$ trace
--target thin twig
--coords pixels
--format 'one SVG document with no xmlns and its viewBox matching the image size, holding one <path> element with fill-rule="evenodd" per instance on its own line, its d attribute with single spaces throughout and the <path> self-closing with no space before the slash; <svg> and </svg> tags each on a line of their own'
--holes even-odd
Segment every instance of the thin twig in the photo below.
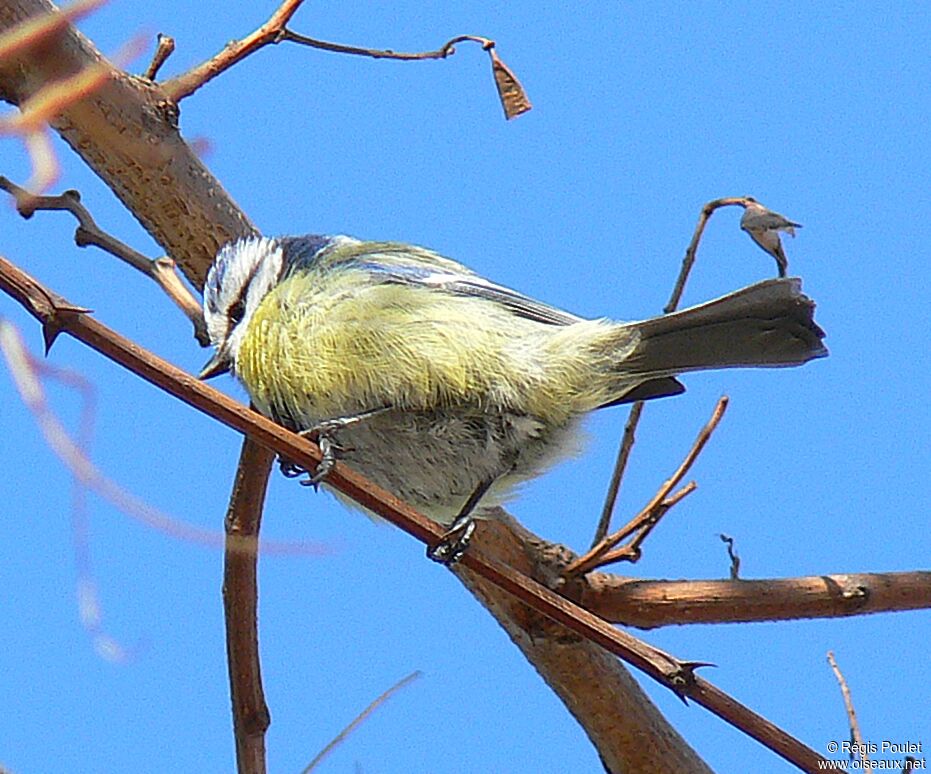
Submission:
<svg viewBox="0 0 931 774">
<path fill-rule="evenodd" d="M 592 547 L 602 541 L 608 532 L 623 476 L 627 466 L 644 405 L 644 401 L 638 401 L 631 406 L 601 515 L 593 538 Z M 692 238 L 686 250 L 682 265 L 668 302 L 663 309 L 664 315 L 676 311 L 681 300 L 688 277 L 694 264 L 699 243 L 708 220 L 713 212 L 720 207 L 733 205 L 746 206 L 747 197 L 727 197 L 708 202 L 703 206 Z"/>
<path fill-rule="evenodd" d="M 67 28 L 71 23 L 87 15 L 105 3 L 108 0 L 79 0 L 67 7 L 58 9 L 51 13 L 28 19 L 0 35 L 0 60 L 14 57 L 33 46 L 46 43 L 50 38 Z"/>
<path fill-rule="evenodd" d="M 696 258 L 697 250 L 707 222 L 716 209 L 727 206 L 739 206 L 746 207 L 747 197 L 725 197 L 708 202 L 703 207 L 693 235 L 685 253 L 680 271 L 669 300 L 663 311 L 667 314 L 673 312 L 677 309 L 684 291 L 686 283 Z"/>
<path fill-rule="evenodd" d="M 628 544 L 605 554 L 602 561 L 603 565 L 621 561 L 638 562 L 642 555 L 642 545 L 670 509 L 697 489 L 696 481 L 691 481 L 675 493 L 656 505 L 653 510 L 644 521 L 636 526 L 634 536 Z"/>
<path fill-rule="evenodd" d="M 37 211 L 53 211 L 62 210 L 70 212 L 79 222 L 74 237 L 75 243 L 81 247 L 93 245 L 118 258 L 156 282 L 159 286 L 193 324 L 195 337 L 202 346 L 207 346 L 209 341 L 201 305 L 182 281 L 173 260 L 166 256 L 152 260 L 132 248 L 120 240 L 101 229 L 85 206 L 81 203 L 79 191 L 69 189 L 58 195 L 37 195 L 15 184 L 5 177 L 0 176 L 0 188 L 11 194 L 15 199 L 17 210 L 23 218 L 28 219 Z"/>
<path fill-rule="evenodd" d="M 488 38 L 471 35 L 460 35 L 452 38 L 435 50 L 416 52 L 399 52 L 389 49 L 374 49 L 324 41 L 299 34 L 285 28 L 282 33 L 280 39 L 335 53 L 363 56 L 378 59 L 387 59 L 403 61 L 416 61 L 445 59 L 454 54 L 456 45 L 463 42 L 474 42 L 482 46 L 483 50 L 490 50 L 494 48 L 495 42 Z"/>
<path fill-rule="evenodd" d="M 66 107 L 86 97 L 104 85 L 109 73 L 109 68 L 102 64 L 88 67 L 71 76 L 47 85 L 20 105 L 20 112 L 0 119 L 0 136 L 10 135 L 19 137 L 24 143 L 32 165 L 32 176 L 28 184 L 29 188 L 42 192 L 57 181 L 59 166 L 51 142 L 47 124 Z"/>
<path fill-rule="evenodd" d="M 824 760 L 818 753 L 696 674 L 698 662 L 683 661 L 617 628 L 510 567 L 486 559 L 481 551 L 481 528 L 460 563 L 535 610 L 611 652 L 684 698 L 690 698 L 805 771 L 814 770 Z M 4 259 L 0 257 L 0 288 L 22 304 L 44 326 L 55 326 L 182 401 L 311 471 L 323 459 L 319 447 L 233 400 L 112 331 L 86 314 L 74 314 L 73 306 Z M 447 530 L 343 464 L 338 462 L 328 476 L 328 484 L 434 549 L 444 539 Z"/>
<path fill-rule="evenodd" d="M 858 755 L 862 762 L 868 761 L 867 749 L 864 744 L 851 694 L 847 682 L 836 661 L 832 651 L 828 651 L 827 659 L 840 686 L 850 729 L 850 738 L 853 749 Z"/>
<path fill-rule="evenodd" d="M 363 56 L 378 59 L 388 59 L 402 61 L 417 61 L 445 59 L 455 53 L 455 45 L 464 42 L 476 42 L 489 54 L 497 90 L 506 118 L 510 120 L 530 110 L 532 106 L 526 92 L 514 73 L 500 58 L 495 50 L 496 42 L 486 37 L 470 35 L 459 35 L 449 40 L 436 50 L 420 52 L 398 52 L 388 49 L 376 49 L 353 46 L 325 41 L 298 34 L 289 29 L 284 29 L 280 39 L 297 43 L 318 49 L 345 54 Z"/>
<path fill-rule="evenodd" d="M 642 556 L 642 545 L 669 510 L 686 496 L 695 491 L 697 485 L 693 480 L 672 496 L 655 505 L 651 510 L 643 510 L 623 528 L 616 533 L 622 539 L 633 533 L 631 540 L 626 544 L 617 549 L 607 550 L 598 558 L 596 566 L 602 566 L 622 561 L 634 563 L 638 562 Z M 577 570 L 574 575 L 581 574 Z"/>
<path fill-rule="evenodd" d="M 302 4 L 303 0 L 284 0 L 268 20 L 251 34 L 240 40 L 230 42 L 215 56 L 180 75 L 161 83 L 162 90 L 168 99 L 176 103 L 189 96 L 210 80 L 216 77 L 243 59 L 269 44 L 277 43 L 286 25 Z"/>
<path fill-rule="evenodd" d="M 158 32 L 156 49 L 151 62 L 145 72 L 143 77 L 149 80 L 154 80 L 159 70 L 167 59 L 175 51 L 175 42 L 173 37 Z"/>
<path fill-rule="evenodd" d="M 680 482 L 694 463 L 723 417 L 728 401 L 727 396 L 721 396 L 709 420 L 700 432 L 692 447 L 675 472 L 664 483 L 646 506 L 624 527 L 602 541 L 568 566 L 563 575 L 568 578 L 576 577 L 600 566 L 609 561 L 616 561 L 610 551 L 625 538 L 660 517 L 657 510 L 664 510 L 664 502 L 672 491 Z M 621 558 L 626 558 L 627 552 L 621 553 Z"/>
<path fill-rule="evenodd" d="M 94 650 L 104 659 L 115 662 L 126 662 L 133 654 L 105 629 L 102 605 L 94 575 L 90 546 L 90 520 L 87 504 L 87 490 L 80 476 L 73 474 L 71 520 L 76 572 L 76 593 L 79 616 L 81 623 L 92 639 Z M 10 368 L 16 371 L 14 381 L 21 393 L 24 389 L 35 397 L 35 403 L 44 402 L 40 380 L 52 379 L 79 393 L 81 401 L 76 444 L 85 455 L 89 454 L 96 410 L 96 395 L 93 385 L 80 373 L 38 361 L 28 355 L 17 332 L 6 321 L 0 320 L 0 347 Z"/>
<path fill-rule="evenodd" d="M 303 0 L 285 0 L 265 24 L 243 39 L 230 42 L 216 55 L 181 75 L 163 82 L 160 86 L 167 98 L 177 103 L 189 96 L 210 80 L 216 77 L 247 57 L 268 45 L 289 42 L 329 52 L 400 61 L 416 61 L 446 59 L 454 53 L 456 45 L 463 42 L 477 42 L 489 55 L 496 86 L 507 119 L 511 119 L 531 109 L 531 103 L 513 71 L 499 58 L 495 50 L 495 41 L 486 37 L 471 35 L 460 35 L 451 39 L 435 50 L 419 52 L 399 52 L 392 50 L 354 46 L 321 40 L 297 33 L 286 26 L 301 4 Z"/>
<path fill-rule="evenodd" d="M 610 482 L 607 490 L 601 515 L 590 547 L 594 548 L 607 536 L 622 481 L 635 440 L 635 435 L 644 406 L 644 401 L 638 401 L 633 404 L 630 409 Z"/>
<path fill-rule="evenodd" d="M 0 349 L 19 394 L 34 417 L 48 445 L 76 479 L 83 485 L 138 522 L 183 540 L 212 547 L 224 545 L 224 536 L 215 531 L 201 528 L 176 520 L 127 491 L 103 474 L 87 456 L 82 448 L 70 435 L 49 407 L 40 378 L 43 365 L 28 352 L 17 329 L 6 320 L 0 319 Z M 302 542 L 273 542 L 262 542 L 259 548 L 267 554 L 288 555 L 319 555 L 327 552 L 323 546 Z M 244 538 L 238 541 L 236 550 L 248 554 L 256 554 L 255 542 Z M 225 542 L 229 550 L 230 541 L 227 537 Z"/>
<path fill-rule="evenodd" d="M 302 771 L 302 774 L 309 774 L 340 744 L 370 715 L 396 693 L 423 675 L 422 674 L 418 669 L 400 680 L 374 700 L 333 739 L 326 745 Z"/>
</svg>

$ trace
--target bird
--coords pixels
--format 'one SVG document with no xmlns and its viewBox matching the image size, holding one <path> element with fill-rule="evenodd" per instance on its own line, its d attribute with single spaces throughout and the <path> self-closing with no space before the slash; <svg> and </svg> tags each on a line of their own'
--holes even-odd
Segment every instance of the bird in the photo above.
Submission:
<svg viewBox="0 0 931 774">
<path fill-rule="evenodd" d="M 745 197 L 745 210 L 740 221 L 740 228 L 748 233 L 757 245 L 774 257 L 777 263 L 779 277 L 786 277 L 788 268 L 788 263 L 780 240 L 779 231 L 785 232 L 794 238 L 796 228 L 802 228 L 801 224 L 789 220 L 784 216 L 767 208 L 752 197 Z"/>
<path fill-rule="evenodd" d="M 506 501 L 522 483 L 580 450 L 580 419 L 598 408 L 679 394 L 685 389 L 676 376 L 689 371 L 748 366 L 796 366 L 826 355 L 823 330 L 813 321 L 814 303 L 802 293 L 800 278 L 769 279 L 686 310 L 636 322 L 583 318 L 490 281 L 461 264 L 426 248 L 398 242 L 363 241 L 347 235 L 255 236 L 229 242 L 220 249 L 208 273 L 204 290 L 204 315 L 214 354 L 199 375 L 206 380 L 231 370 L 260 412 L 290 429 L 318 439 L 324 458 L 311 480 L 326 487 L 326 475 L 337 458 L 448 528 L 448 539 L 430 556 L 445 563 L 460 556 L 477 517 Z"/>
</svg>

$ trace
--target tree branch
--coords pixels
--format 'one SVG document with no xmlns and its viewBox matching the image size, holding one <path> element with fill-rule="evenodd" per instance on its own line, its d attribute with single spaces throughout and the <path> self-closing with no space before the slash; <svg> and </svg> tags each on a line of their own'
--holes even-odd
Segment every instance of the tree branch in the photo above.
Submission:
<svg viewBox="0 0 931 774">
<path fill-rule="evenodd" d="M 849 687 L 844 676 L 836 662 L 833 652 L 828 650 L 827 659 L 840 687 L 850 730 L 850 740 L 856 748 L 859 760 L 865 762 L 868 758 L 857 718 L 855 709 Z"/>
<path fill-rule="evenodd" d="M 910 572 L 841 574 L 779 579 L 743 580 L 697 580 L 679 581 L 630 579 L 604 573 L 590 573 L 583 579 L 585 584 L 575 593 L 565 592 L 586 609 L 609 621 L 642 628 L 701 623 L 725 623 L 848 617 L 858 615 L 925 609 L 931 609 L 931 570 Z"/>
<path fill-rule="evenodd" d="M 304 0 L 284 0 L 268 20 L 256 30 L 244 38 L 230 42 L 219 53 L 181 75 L 161 83 L 160 88 L 167 98 L 176 104 L 193 93 L 202 86 L 239 62 L 269 44 L 278 43 L 287 23 L 302 4 Z"/>
<path fill-rule="evenodd" d="M 207 346 L 209 341 L 201 305 L 179 278 L 174 261 L 166 256 L 156 259 L 150 259 L 101 229 L 80 199 L 80 193 L 73 189 L 54 196 L 43 196 L 37 195 L 15 184 L 4 176 L 0 176 L 0 188 L 14 196 L 17 210 L 23 218 L 28 219 L 38 210 L 64 210 L 70 212 L 79 223 L 74 236 L 75 243 L 80 247 L 93 245 L 118 258 L 154 281 L 185 315 L 194 327 L 195 337 L 202 346 Z"/>
<path fill-rule="evenodd" d="M 179 135 L 176 107 L 154 83 L 131 76 L 111 64 L 94 48 L 93 44 L 71 26 L 66 26 L 37 51 L 27 48 L 0 61 L 0 98 L 19 106 L 47 85 L 97 65 L 106 69 L 106 79 L 92 95 L 70 103 L 50 122 L 60 135 L 101 178 L 176 263 L 196 288 L 201 288 L 208 269 L 220 246 L 233 239 L 254 233 L 256 229 Z M 55 10 L 48 0 L 3 0 L 0 4 L 0 34 L 20 23 Z"/>
<path fill-rule="evenodd" d="M 297 33 L 286 27 L 303 0 L 285 0 L 265 24 L 243 39 L 230 42 L 219 53 L 183 74 L 161 83 L 162 91 L 176 104 L 216 77 L 247 57 L 268 45 L 288 41 L 327 52 L 403 61 L 416 61 L 445 59 L 455 53 L 455 45 L 464 42 L 479 43 L 489 55 L 498 94 L 507 119 L 513 118 L 531 109 L 531 103 L 515 74 L 496 54 L 494 41 L 485 37 L 470 35 L 459 35 L 449 40 L 436 50 L 410 53 L 354 46 L 320 40 Z M 165 59 L 161 58 L 150 67 L 150 71 L 157 68 Z"/>
<path fill-rule="evenodd" d="M 258 582 L 257 578 L 258 540 L 267 485 L 275 453 L 248 438 L 244 439 L 225 522 L 228 544 L 224 559 L 223 597 L 228 665 L 238 769 L 241 774 L 262 774 L 266 771 L 265 733 L 270 723 L 270 714 L 264 698 L 258 640 Z M 238 549 L 244 541 L 251 542 L 256 549 L 248 553 Z"/>
<path fill-rule="evenodd" d="M 631 406 L 601 514 L 592 543 L 592 551 L 604 540 L 610 527 L 610 523 L 623 477 L 635 439 L 635 435 L 643 412 L 644 402 L 640 400 Z M 680 270 L 668 302 L 663 309 L 663 314 L 670 314 L 678 308 L 687 280 L 694 265 L 699 244 L 708 220 L 715 210 L 721 207 L 735 205 L 746 206 L 749 197 L 727 197 L 710 201 L 703 206 L 692 238 L 686 250 Z"/>
<path fill-rule="evenodd" d="M 728 403 L 728 398 L 723 396 L 719 400 L 710 419 L 700 432 L 689 452 L 674 473 L 667 479 L 647 505 L 624 527 L 606 538 L 568 566 L 565 571 L 567 577 L 574 577 L 588 572 L 597 567 L 621 559 L 636 561 L 641 543 L 666 511 L 682 497 L 678 496 L 670 501 L 666 501 L 672 491 L 683 479 L 698 457 L 722 419 Z M 630 546 L 615 551 L 611 550 L 626 537 L 638 531 L 640 532 Z M 693 490 L 693 485 L 685 494 Z"/>
</svg>

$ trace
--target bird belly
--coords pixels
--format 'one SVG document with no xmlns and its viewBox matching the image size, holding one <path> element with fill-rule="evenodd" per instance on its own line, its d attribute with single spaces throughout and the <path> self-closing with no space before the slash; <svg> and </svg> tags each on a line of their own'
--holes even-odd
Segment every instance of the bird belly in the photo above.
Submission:
<svg viewBox="0 0 931 774">
<path fill-rule="evenodd" d="M 546 343 L 563 329 L 512 319 L 493 319 L 494 308 L 475 318 L 470 303 L 452 297 L 436 300 L 433 293 L 380 286 L 345 294 L 335 301 L 333 292 L 309 300 L 311 288 L 277 288 L 257 309 L 236 358 L 235 370 L 259 410 L 293 430 L 305 430 L 324 420 L 348 417 L 386 408 L 338 431 L 339 459 L 439 522 L 450 522 L 480 485 L 495 481 L 481 505 L 499 504 L 519 482 L 537 475 L 556 460 L 579 448 L 573 432 L 578 415 L 603 401 L 600 388 L 579 402 L 580 389 L 566 388 L 544 365 L 554 362 Z M 562 373 L 564 359 L 575 363 L 574 346 L 567 346 L 568 356 L 556 355 L 554 373 Z M 596 385 L 597 380 L 576 374 L 574 380 Z"/>
<path fill-rule="evenodd" d="M 390 411 L 369 417 L 338 432 L 337 439 L 342 449 L 339 459 L 438 522 L 449 523 L 457 516 L 472 493 L 485 482 L 491 480 L 496 482 L 480 502 L 479 508 L 493 507 L 505 501 L 517 485 L 539 474 L 561 458 L 579 450 L 575 421 L 560 427 L 550 427 L 535 418 L 504 413 L 495 415 L 472 410 L 451 408 L 440 412 Z"/>
</svg>

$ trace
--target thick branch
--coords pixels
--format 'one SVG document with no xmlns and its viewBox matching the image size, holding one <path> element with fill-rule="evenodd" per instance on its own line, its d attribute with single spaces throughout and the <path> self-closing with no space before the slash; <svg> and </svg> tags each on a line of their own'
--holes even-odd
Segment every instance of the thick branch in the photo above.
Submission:
<svg viewBox="0 0 931 774">
<path fill-rule="evenodd" d="M 791 620 L 806 618 L 846 617 L 871 613 L 931 609 L 931 570 L 912 572 L 844 574 L 781 579 L 751 580 L 691 580 L 687 581 L 635 580 L 602 573 L 592 573 L 585 577 L 586 585 L 574 599 L 587 609 L 610 621 L 643 628 L 680 624 Z"/>
<path fill-rule="evenodd" d="M 70 103 L 52 123 L 61 136 L 103 180 L 178 265 L 195 286 L 201 288 L 206 272 L 219 247 L 228 240 L 254 232 L 254 227 L 179 135 L 176 109 L 154 83 L 130 75 L 110 65 L 85 37 L 69 26 L 41 45 L 24 50 L 0 63 L 0 98 L 17 105 L 33 96 L 47 84 L 75 74 L 92 65 L 102 64 L 110 71 L 106 83 L 91 96 Z M 0 34 L 23 20 L 54 10 L 49 0 L 3 0 L 0 4 Z"/>
<path fill-rule="evenodd" d="M 599 752 L 609 772 L 650 772 L 673 771 L 683 774 L 698 774 L 710 771 L 705 764 L 648 699 L 625 666 L 605 650 L 535 611 L 511 596 L 502 596 L 494 586 L 473 571 L 456 567 L 454 572 L 476 597 L 492 611 L 513 642 L 537 668 L 543 678 L 582 726 Z M 519 571 L 545 582 L 556 582 L 567 559 L 565 548 L 543 542 L 502 511 L 499 519 L 481 524 L 482 550 L 493 551 L 497 558 Z M 637 711 L 625 710 L 637 706 Z"/>
</svg>

